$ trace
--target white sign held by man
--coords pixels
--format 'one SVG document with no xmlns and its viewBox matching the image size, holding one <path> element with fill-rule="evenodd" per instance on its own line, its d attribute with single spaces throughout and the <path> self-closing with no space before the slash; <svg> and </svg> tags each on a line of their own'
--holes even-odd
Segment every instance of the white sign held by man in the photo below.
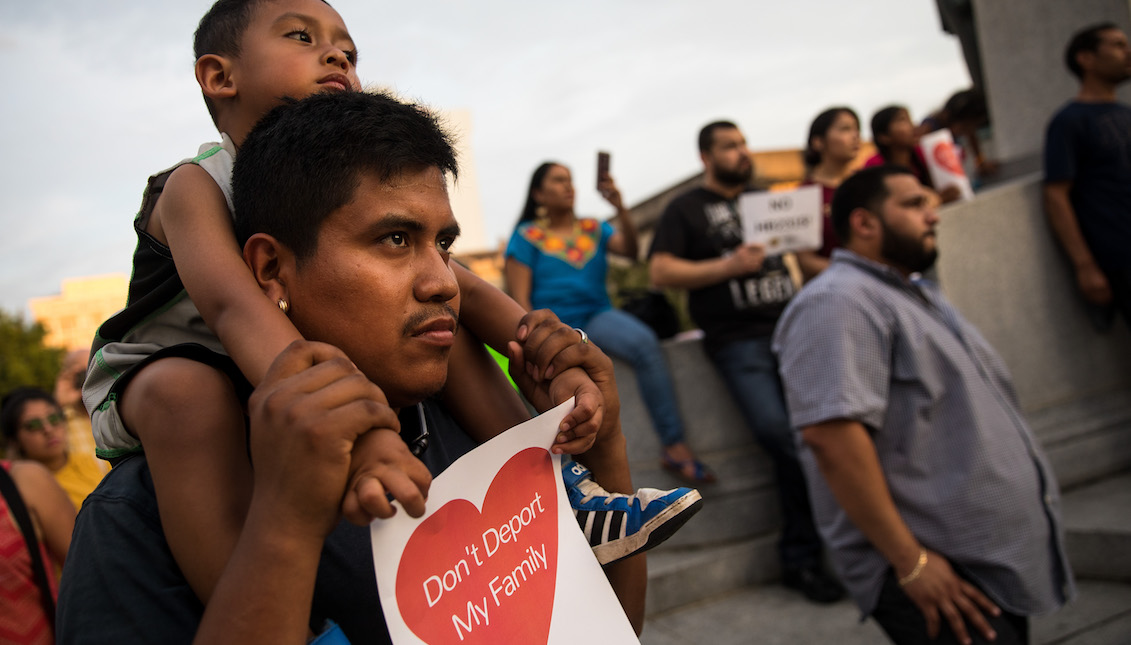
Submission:
<svg viewBox="0 0 1131 645">
<path fill-rule="evenodd" d="M 769 256 L 789 252 L 821 248 L 822 236 L 822 215 L 821 188 L 817 186 L 806 186 L 790 191 L 745 193 L 740 199 L 738 207 L 742 223 L 744 242 L 762 245 Z"/>
</svg>

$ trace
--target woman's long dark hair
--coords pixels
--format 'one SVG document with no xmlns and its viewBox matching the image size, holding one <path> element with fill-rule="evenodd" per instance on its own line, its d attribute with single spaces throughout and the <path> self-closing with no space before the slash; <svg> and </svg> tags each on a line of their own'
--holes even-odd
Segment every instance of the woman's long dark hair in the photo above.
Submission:
<svg viewBox="0 0 1131 645">
<path fill-rule="evenodd" d="M 855 121 L 859 129 L 860 121 L 856 112 L 847 106 L 835 106 L 827 109 L 819 114 L 812 122 L 806 142 L 806 148 L 803 154 L 803 163 L 809 171 L 821 163 L 822 157 L 821 153 L 813 148 L 812 143 L 814 138 L 825 138 L 838 117 L 843 113 L 849 114 Z"/>
<path fill-rule="evenodd" d="M 5 395 L 0 403 L 0 432 L 6 441 L 15 441 L 20 425 L 20 420 L 28 403 L 35 401 L 44 401 L 56 410 L 62 411 L 60 406 L 52 395 L 43 389 L 36 387 L 23 386 L 15 388 Z"/>
<path fill-rule="evenodd" d="M 552 167 L 559 166 L 565 166 L 556 162 L 548 161 L 541 164 L 533 173 L 527 192 L 526 201 L 519 218 L 516 227 L 526 222 L 533 221 L 536 217 L 536 212 L 538 205 L 535 201 L 533 195 L 533 191 L 541 187 L 546 175 Z"/>
</svg>

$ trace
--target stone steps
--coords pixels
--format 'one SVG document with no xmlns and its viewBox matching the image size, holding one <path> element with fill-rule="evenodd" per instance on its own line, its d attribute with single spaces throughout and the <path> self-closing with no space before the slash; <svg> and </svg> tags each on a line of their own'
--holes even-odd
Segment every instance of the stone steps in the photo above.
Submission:
<svg viewBox="0 0 1131 645">
<path fill-rule="evenodd" d="M 771 583 L 779 577 L 776 544 L 780 524 L 771 463 L 752 438 L 722 382 L 696 342 L 665 342 L 689 443 L 720 478 L 717 484 L 700 487 L 704 508 L 669 541 L 650 553 L 647 610 L 649 617 L 757 585 Z M 1027 414 L 1063 486 L 1067 548 L 1079 578 L 1131 582 L 1131 499 L 1131 474 L 1117 474 L 1131 467 L 1131 442 L 1126 439 L 1131 423 L 1131 399 L 1118 393 L 1086 398 Z M 622 424 L 629 443 L 629 457 L 635 485 L 670 489 L 683 484 L 659 465 L 660 446 L 637 393 L 635 377 L 629 366 L 616 362 L 616 375 L 622 401 Z"/>
</svg>

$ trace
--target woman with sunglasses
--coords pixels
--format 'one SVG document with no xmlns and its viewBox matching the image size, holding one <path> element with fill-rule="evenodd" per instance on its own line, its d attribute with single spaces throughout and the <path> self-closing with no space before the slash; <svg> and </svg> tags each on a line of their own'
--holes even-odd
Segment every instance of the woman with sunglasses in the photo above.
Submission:
<svg viewBox="0 0 1131 645">
<path fill-rule="evenodd" d="M 13 390 L 4 397 L 3 406 L 0 410 L 0 428 L 3 434 L 7 458 L 37 461 L 47 467 L 65 491 L 76 509 L 80 508 L 83 500 L 96 487 L 104 474 L 93 458 L 72 457 L 69 453 L 67 438 L 67 421 L 62 409 L 51 394 L 41 389 L 32 387 L 21 387 Z"/>
<path fill-rule="evenodd" d="M 62 567 L 69 547 L 76 514 L 75 507 L 52 474 L 49 466 L 31 455 L 60 455 L 65 463 L 66 452 L 57 448 L 65 431 L 65 421 L 59 408 L 45 391 L 19 387 L 5 398 L 0 413 L 0 423 L 7 446 L 7 453 L 0 463 L 0 551 L 0 595 L 0 643 L 49 644 L 54 642 L 53 620 L 57 590 L 57 573 Z"/>
</svg>

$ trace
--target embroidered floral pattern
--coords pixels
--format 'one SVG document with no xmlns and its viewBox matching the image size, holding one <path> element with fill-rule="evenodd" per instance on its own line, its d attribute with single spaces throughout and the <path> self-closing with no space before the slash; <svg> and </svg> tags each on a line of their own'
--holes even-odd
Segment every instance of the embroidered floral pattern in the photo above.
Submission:
<svg viewBox="0 0 1131 645">
<path fill-rule="evenodd" d="M 575 268 L 581 269 L 593 258 L 599 246 L 601 231 L 600 223 L 594 219 L 587 218 L 578 220 L 569 236 L 563 236 L 553 231 L 549 231 L 535 223 L 527 224 L 520 229 L 521 236 L 545 254 L 563 260 Z"/>
</svg>

